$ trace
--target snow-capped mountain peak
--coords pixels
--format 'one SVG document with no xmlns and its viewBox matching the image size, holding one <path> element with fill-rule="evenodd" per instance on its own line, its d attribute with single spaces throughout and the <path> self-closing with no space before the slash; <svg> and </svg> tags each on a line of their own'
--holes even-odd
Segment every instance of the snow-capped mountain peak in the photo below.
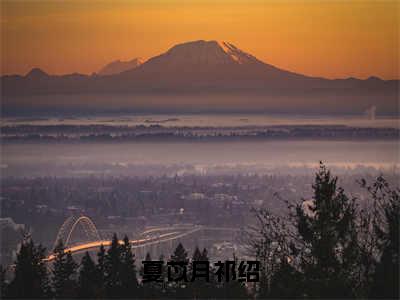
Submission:
<svg viewBox="0 0 400 300">
<path fill-rule="evenodd" d="M 231 43 L 222 41 L 217 41 L 218 45 L 222 48 L 224 52 L 228 55 L 235 61 L 239 64 L 251 63 L 258 62 L 258 60 L 253 56 L 239 49 Z"/>
<path fill-rule="evenodd" d="M 231 43 L 214 41 L 197 40 L 176 45 L 171 48 L 164 54 L 158 57 L 156 60 L 165 59 L 169 60 L 169 65 L 188 65 L 193 64 L 210 65 L 243 64 L 259 62 L 256 58 L 239 49 Z"/>
<path fill-rule="evenodd" d="M 143 60 L 140 58 L 135 58 L 129 61 L 123 61 L 117 60 L 110 63 L 103 67 L 98 73 L 98 75 L 111 75 L 118 74 L 122 72 L 134 69 L 143 64 Z"/>
</svg>

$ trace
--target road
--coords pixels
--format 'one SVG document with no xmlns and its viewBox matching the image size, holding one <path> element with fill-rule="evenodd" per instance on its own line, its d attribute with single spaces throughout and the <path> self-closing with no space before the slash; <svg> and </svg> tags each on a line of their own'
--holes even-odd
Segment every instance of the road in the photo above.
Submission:
<svg viewBox="0 0 400 300">
<path fill-rule="evenodd" d="M 169 241 L 181 238 L 185 236 L 193 233 L 202 229 L 203 228 L 199 226 L 193 228 L 190 230 L 182 232 L 181 231 L 177 231 L 156 235 L 149 237 L 142 238 L 129 241 L 133 248 L 136 248 Z M 65 248 L 64 252 L 71 252 L 72 254 L 76 254 L 93 249 L 98 248 L 102 245 L 106 247 L 110 246 L 112 241 L 110 240 L 98 240 L 100 241 L 89 242 L 82 244 Z M 49 262 L 55 259 L 54 252 L 44 259 L 44 261 Z M 119 240 L 119 244 L 123 244 L 123 240 Z"/>
<path fill-rule="evenodd" d="M 130 241 L 132 248 L 137 248 L 156 244 L 178 239 L 196 232 L 203 229 L 209 230 L 228 231 L 240 231 L 240 229 L 235 228 L 205 227 L 200 225 L 198 226 L 189 226 L 181 227 L 183 226 L 161 227 L 155 227 L 147 230 L 141 233 L 140 238 Z M 97 241 L 89 242 L 74 246 L 68 247 L 63 251 L 67 252 L 71 252 L 72 254 L 76 254 L 98 248 L 102 245 L 105 247 L 110 247 L 112 240 L 101 240 Z M 43 260 L 47 262 L 54 260 L 55 256 L 54 254 L 51 254 Z M 168 230 L 176 230 L 171 232 L 165 233 L 161 233 Z M 122 239 L 118 243 L 123 244 Z"/>
</svg>

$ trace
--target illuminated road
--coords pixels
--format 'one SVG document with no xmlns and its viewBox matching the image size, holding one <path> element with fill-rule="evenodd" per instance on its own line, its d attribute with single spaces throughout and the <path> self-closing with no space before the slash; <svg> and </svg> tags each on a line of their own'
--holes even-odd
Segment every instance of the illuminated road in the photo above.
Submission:
<svg viewBox="0 0 400 300">
<path fill-rule="evenodd" d="M 171 232 L 150 237 L 142 238 L 130 241 L 132 248 L 137 248 L 156 244 L 169 241 L 178 239 L 193 233 L 202 229 L 201 225 L 186 231 L 182 232 L 178 231 Z M 63 251 L 67 252 L 71 252 L 73 254 L 79 253 L 93 249 L 98 248 L 102 245 L 105 247 L 111 246 L 111 240 L 100 240 L 98 241 L 90 242 L 74 246 L 68 247 Z M 54 254 L 50 254 L 47 258 L 43 259 L 47 262 L 54 260 L 55 256 Z M 118 243 L 123 244 L 122 239 Z"/>
<path fill-rule="evenodd" d="M 151 228 L 145 231 L 140 234 L 140 238 L 129 241 L 133 249 L 149 246 L 174 240 L 179 239 L 204 229 L 204 230 L 233 231 L 240 231 L 236 228 L 207 227 L 198 225 L 200 226 L 179 226 L 161 227 L 157 227 Z M 111 240 L 99 240 L 97 241 L 89 242 L 78 245 L 68 247 L 63 251 L 67 252 L 71 252 L 72 254 L 76 254 L 98 248 L 102 245 L 105 247 L 109 247 L 111 244 Z M 53 261 L 55 257 L 54 253 L 48 256 L 45 260 L 47 262 Z M 172 232 L 164 233 L 161 232 L 174 230 Z M 118 243 L 123 244 L 122 239 Z"/>
<path fill-rule="evenodd" d="M 176 240 L 195 233 L 201 230 L 207 230 L 228 231 L 237 232 L 241 230 L 237 228 L 217 227 L 210 227 L 199 225 L 193 225 L 180 225 L 161 227 L 153 227 L 148 229 L 140 234 L 138 239 L 132 240 L 131 239 L 130 244 L 133 249 L 138 249 L 167 242 Z M 65 244 L 67 245 L 75 228 L 81 223 L 87 236 L 97 240 L 73 246 L 67 246 L 64 250 L 64 252 L 70 252 L 73 254 L 77 254 L 85 251 L 89 251 L 98 248 L 102 245 L 105 247 L 109 247 L 113 241 L 109 240 L 102 240 L 93 221 L 89 217 L 81 215 L 77 216 L 72 215 L 65 220 L 58 232 L 56 240 L 54 244 L 56 245 L 59 240 L 66 241 Z M 55 259 L 55 254 L 52 253 L 42 260 L 49 263 Z M 15 268 L 15 265 L 9 265 L 9 268 Z M 123 244 L 123 240 L 119 240 L 119 244 Z M 169 230 L 171 232 L 162 233 Z"/>
</svg>

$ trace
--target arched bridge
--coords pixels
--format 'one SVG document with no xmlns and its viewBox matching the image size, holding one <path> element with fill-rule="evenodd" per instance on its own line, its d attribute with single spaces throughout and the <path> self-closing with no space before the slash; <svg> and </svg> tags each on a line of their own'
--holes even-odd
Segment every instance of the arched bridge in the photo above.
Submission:
<svg viewBox="0 0 400 300">
<path fill-rule="evenodd" d="M 80 226 L 82 227 L 88 241 L 97 241 L 101 240 L 99 233 L 95 225 L 89 217 L 85 216 L 71 216 L 67 218 L 60 228 L 58 232 L 57 236 L 52 249 L 53 253 L 60 239 L 64 244 L 64 246 L 68 246 L 70 242 L 72 234 L 77 227 Z"/>
<path fill-rule="evenodd" d="M 46 258 L 46 261 L 52 261 L 54 258 L 54 248 L 61 239 L 64 244 L 66 252 L 70 251 L 71 253 L 75 254 L 96 249 L 102 245 L 106 247 L 111 246 L 111 239 L 102 239 L 93 221 L 88 216 L 71 216 L 63 223 L 58 232 L 56 240 L 54 244 L 52 253 Z M 153 245 L 159 245 L 163 243 L 170 243 L 176 240 L 179 240 L 185 237 L 193 234 L 201 230 L 218 230 L 237 231 L 240 229 L 230 228 L 221 228 L 207 227 L 199 225 L 174 225 L 176 226 L 162 227 L 154 227 L 144 231 L 137 238 L 129 241 L 133 249 L 142 250 Z M 85 242 L 77 244 L 71 244 L 73 233 L 79 228 L 81 228 L 85 236 Z M 119 242 L 124 243 L 121 239 Z"/>
</svg>

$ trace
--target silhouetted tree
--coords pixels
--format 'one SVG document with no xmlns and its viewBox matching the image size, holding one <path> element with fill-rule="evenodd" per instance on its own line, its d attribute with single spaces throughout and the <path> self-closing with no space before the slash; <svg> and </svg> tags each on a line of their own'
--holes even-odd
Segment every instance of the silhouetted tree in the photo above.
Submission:
<svg viewBox="0 0 400 300">
<path fill-rule="evenodd" d="M 193 251 L 192 261 L 201 261 L 202 259 L 202 254 L 198 247 L 199 246 L 196 246 L 194 252 Z"/>
<path fill-rule="evenodd" d="M 50 289 L 47 271 L 45 263 L 43 260 L 45 257 L 45 249 L 41 245 L 35 246 L 33 240 L 29 239 L 23 241 L 19 250 L 15 264 L 15 270 L 14 277 L 10 283 L 6 296 L 12 298 L 44 298 L 50 295 Z"/>
<path fill-rule="evenodd" d="M 294 247 L 290 231 L 285 220 L 272 214 L 266 209 L 254 210 L 257 222 L 255 226 L 249 227 L 247 241 L 249 249 L 261 263 L 260 281 L 257 285 L 257 296 L 261 298 L 266 298 L 270 297 L 273 289 L 274 298 L 279 298 L 280 287 L 272 286 L 272 281 L 276 282 L 276 276 L 279 276 L 281 280 L 280 284 L 287 287 L 285 293 L 289 290 L 293 291 L 297 294 L 290 296 L 295 297 L 300 297 L 303 293 L 291 276 L 294 275 L 294 271 L 283 274 L 290 269 L 286 264 L 290 257 L 296 255 L 293 253 Z M 295 226 L 295 221 L 292 221 L 291 227 L 294 232 Z"/>
<path fill-rule="evenodd" d="M 368 188 L 376 205 L 378 218 L 374 219 L 380 221 L 374 223 L 374 232 L 378 241 L 377 245 L 381 255 L 376 267 L 371 288 L 370 295 L 373 298 L 399 299 L 399 239 L 400 234 L 399 230 L 400 226 L 400 189 L 391 189 L 387 181 L 380 175 L 373 185 Z"/>
<path fill-rule="evenodd" d="M 378 177 L 373 186 L 367 186 L 364 180 L 361 185 L 366 187 L 371 196 L 372 204 L 365 209 L 358 210 L 355 204 L 355 199 L 349 199 L 341 188 L 337 187 L 337 177 L 333 177 L 322 163 L 313 184 L 314 197 L 295 206 L 289 206 L 289 210 L 295 208 L 285 217 L 274 216 L 266 209 L 257 210 L 255 215 L 258 225 L 252 229 L 249 241 L 252 252 L 262 264 L 262 275 L 257 291 L 253 296 L 260 298 L 344 298 L 349 297 L 399 299 L 399 246 L 400 190 L 391 188 L 382 176 Z M 52 280 L 54 295 L 51 290 L 44 258 L 45 248 L 35 245 L 31 239 L 24 240 L 17 255 L 14 277 L 8 285 L 5 284 L 4 271 L 0 266 L 1 297 L 6 298 L 42 298 L 46 297 L 65 298 L 79 297 L 84 298 L 129 298 L 145 296 L 145 298 L 248 298 L 247 290 L 243 283 L 233 280 L 217 282 L 211 264 L 209 269 L 210 283 L 197 277 L 194 282 L 190 282 L 195 269 L 189 265 L 187 269 L 187 278 L 189 282 L 166 282 L 167 272 L 166 264 L 162 270 L 162 282 L 149 282 L 141 288 L 138 282 L 135 265 L 135 257 L 127 236 L 121 243 L 115 233 L 108 251 L 101 245 L 95 263 L 87 252 L 82 259 L 77 280 L 77 265 L 74 261 L 70 252 L 66 252 L 61 241 L 56 246 Z M 189 263 L 188 253 L 180 242 L 171 256 L 171 261 Z M 196 247 L 191 258 L 192 262 L 209 260 L 207 250 Z M 148 252 L 145 260 L 152 260 Z"/>
<path fill-rule="evenodd" d="M 270 288 L 268 291 L 267 297 L 272 299 L 281 298 L 289 299 L 298 298 L 302 297 L 303 289 L 303 277 L 301 273 L 295 268 L 286 260 L 282 260 L 275 271 L 272 275 L 270 281 Z"/>
<path fill-rule="evenodd" d="M 126 298 L 131 297 L 138 296 L 138 284 L 135 263 L 135 258 L 132 252 L 131 246 L 129 240 L 126 235 L 123 240 L 123 244 L 121 246 L 121 268 L 120 273 L 121 287 L 121 291 L 122 297 Z"/>
<path fill-rule="evenodd" d="M 122 285 L 120 273 L 121 269 L 121 265 L 122 261 L 121 260 L 122 249 L 119 243 L 118 237 L 114 233 L 112 240 L 111 245 L 107 252 L 105 256 L 105 261 L 104 266 L 105 270 L 104 275 L 104 282 L 106 290 L 106 297 L 115 297 L 117 298 L 121 296 L 121 289 Z"/>
<path fill-rule="evenodd" d="M 81 298 L 95 298 L 99 296 L 99 287 L 98 285 L 99 281 L 98 276 L 99 278 L 99 273 L 95 263 L 90 256 L 87 251 L 81 261 L 81 265 L 79 273 L 78 282 L 78 296 Z"/>
<path fill-rule="evenodd" d="M 144 258 L 145 261 L 150 261 L 152 260 L 150 252 L 147 252 L 145 256 L 145 260 Z M 142 265 L 139 272 L 140 276 L 144 277 L 143 276 L 144 272 L 144 268 L 143 265 Z"/>
<path fill-rule="evenodd" d="M 354 199 L 349 199 L 345 194 L 342 188 L 337 188 L 337 177 L 333 177 L 321 162 L 319 171 L 316 175 L 315 182 L 313 186 L 314 194 L 312 202 L 306 201 L 296 207 L 297 230 L 303 243 L 301 254 L 301 267 L 304 273 L 305 291 L 309 297 L 326 298 L 344 298 L 353 296 L 354 276 L 358 253 L 357 234 L 355 223 L 356 214 Z"/>
<path fill-rule="evenodd" d="M 188 257 L 188 253 L 187 252 L 181 243 L 180 242 L 174 251 L 174 252 L 171 256 L 171 261 L 180 262 L 187 262 L 189 261 Z"/>
<path fill-rule="evenodd" d="M 203 250 L 201 254 L 200 260 L 207 261 L 209 261 L 208 254 L 208 252 L 206 248 L 203 248 Z"/>
<path fill-rule="evenodd" d="M 150 281 L 152 282 L 146 282 L 142 284 L 142 292 L 143 298 L 159 298 L 157 282 L 156 282 Z M 149 252 L 147 252 L 144 260 L 147 261 L 152 261 L 151 256 Z M 141 277 L 143 278 L 144 273 L 144 269 L 143 265 L 142 265 L 139 272 Z"/>
<path fill-rule="evenodd" d="M 264 298 L 310 297 L 315 298 L 343 298 L 355 296 L 359 281 L 360 272 L 357 271 L 357 267 L 360 263 L 360 251 L 357 226 L 358 218 L 355 199 L 349 199 L 341 188 L 337 186 L 337 177 L 333 177 L 321 162 L 313 187 L 314 193 L 312 200 L 303 200 L 300 204 L 294 205 L 288 204 L 289 214 L 284 217 L 273 215 L 267 210 L 263 209 L 256 211 L 257 226 L 250 228 L 249 246 L 252 251 L 261 262 L 262 269 L 258 292 L 258 296 Z"/>
<path fill-rule="evenodd" d="M 106 251 L 102 243 L 99 250 L 99 251 L 97 255 L 97 263 L 96 267 L 98 276 L 97 278 L 98 282 L 97 281 L 98 291 L 98 295 L 104 297 L 105 297 L 105 282 L 106 262 Z"/>
<path fill-rule="evenodd" d="M 204 282 L 204 278 L 195 278 L 197 279 L 189 284 L 188 289 L 188 294 L 192 297 L 196 299 L 199 298 L 206 298 L 207 291 L 204 289 L 208 288 Z M 193 276 L 193 264 L 196 262 L 202 261 L 202 254 L 198 247 L 196 246 L 194 251 L 193 254 L 190 266 L 188 272 L 188 280 L 191 281 Z"/>
<path fill-rule="evenodd" d="M 176 298 L 188 298 L 190 293 L 188 290 L 188 283 L 183 280 L 177 282 L 168 282 L 168 293 L 169 297 Z M 171 256 L 170 261 L 175 262 L 179 262 L 188 263 L 189 261 L 187 252 L 183 245 L 180 242 L 174 251 L 174 252 Z M 179 267 L 173 268 L 175 267 L 170 267 L 172 271 L 177 271 L 177 273 L 173 272 L 174 276 L 178 276 L 184 273 L 183 269 Z M 186 265 L 186 276 L 189 281 L 188 274 L 188 268 Z"/>
<path fill-rule="evenodd" d="M 61 240 L 60 240 L 57 245 L 54 252 L 55 253 L 55 257 L 53 265 L 53 275 L 52 279 L 55 296 L 57 298 L 72 298 L 76 296 L 76 284 L 77 270 L 78 266 L 73 259 L 70 251 L 66 252 L 63 244 Z"/>
<path fill-rule="evenodd" d="M 218 288 L 214 288 L 213 291 L 213 298 L 233 299 L 247 299 L 250 297 L 249 296 L 243 282 L 238 281 L 238 277 L 234 281 L 232 277 L 227 281 L 227 273 L 226 275 L 224 271 L 224 275 L 221 282 L 217 284 Z M 234 254 L 233 259 L 234 260 L 236 265 L 236 270 L 238 267 L 239 263 L 238 259 Z M 238 276 L 238 274 L 235 275 Z"/>
<path fill-rule="evenodd" d="M 162 281 L 156 284 L 156 298 L 165 298 L 168 293 L 167 288 L 168 288 L 167 284 L 167 268 L 164 255 L 162 253 L 159 258 L 159 262 L 160 261 L 164 262 L 162 269 Z"/>
<path fill-rule="evenodd" d="M 192 259 L 192 263 L 189 276 L 189 281 L 191 281 L 188 286 L 188 293 L 192 298 L 197 299 L 203 299 L 214 298 L 218 293 L 220 288 L 218 284 L 215 280 L 214 274 L 212 266 L 209 261 L 207 250 L 204 248 L 202 252 L 197 246 L 193 253 Z M 207 282 L 205 278 L 201 277 L 197 278 L 193 281 L 192 276 L 194 271 L 193 268 L 193 262 L 208 262 L 209 266 L 208 270 L 209 274 L 209 281 Z"/>
</svg>

